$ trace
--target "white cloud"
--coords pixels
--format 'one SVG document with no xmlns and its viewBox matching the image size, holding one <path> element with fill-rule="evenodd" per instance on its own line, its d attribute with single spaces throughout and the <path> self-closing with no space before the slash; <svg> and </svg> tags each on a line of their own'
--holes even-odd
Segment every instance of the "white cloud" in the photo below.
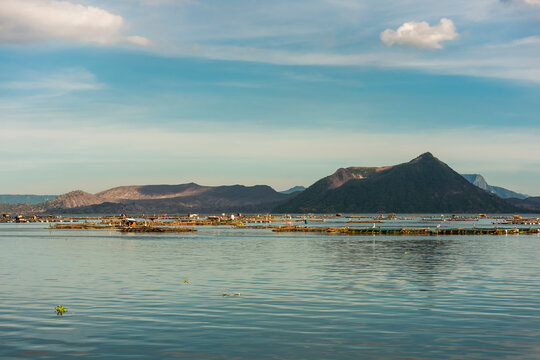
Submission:
<svg viewBox="0 0 540 360">
<path fill-rule="evenodd" d="M 129 42 L 136 45 L 142 46 L 146 46 L 150 43 L 148 39 L 144 37 L 138 36 L 129 36 L 125 39 Z"/>
<path fill-rule="evenodd" d="M 51 40 L 86 43 L 94 43 L 103 45 L 117 43 L 125 41 L 140 45 L 148 45 L 148 40 L 138 36 L 124 37 L 121 32 L 124 27 L 124 18 L 97 7 L 74 4 L 68 1 L 46 0 L 1 0 L 0 5 L 0 43 L 24 43 L 41 42 Z"/>
<path fill-rule="evenodd" d="M 442 17 L 438 26 L 431 26 L 426 22 L 407 22 L 402 25 L 396 30 L 388 29 L 381 33 L 380 38 L 387 46 L 400 45 L 410 46 L 419 48 L 436 49 L 442 49 L 441 41 L 445 41 L 452 40 L 458 37 L 453 21 Z"/>
<path fill-rule="evenodd" d="M 536 6 L 540 6 L 540 0 L 524 0 L 525 3 L 531 5 Z"/>
</svg>

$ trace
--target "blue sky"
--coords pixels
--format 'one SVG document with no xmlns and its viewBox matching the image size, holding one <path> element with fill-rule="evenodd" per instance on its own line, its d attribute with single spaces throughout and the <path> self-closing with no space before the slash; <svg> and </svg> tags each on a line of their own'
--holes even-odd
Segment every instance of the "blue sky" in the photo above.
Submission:
<svg viewBox="0 0 540 360">
<path fill-rule="evenodd" d="M 461 173 L 482 173 L 489 183 L 540 196 L 540 120 L 540 0 L 400 1 L 312 0 L 308 1 L 186 0 L 3 0 L 0 4 L 0 174 L 3 193 L 63 193 L 77 188 L 94 193 L 117 185 L 197 182 L 206 185 L 231 184 L 269 184 L 279 190 L 296 185 L 308 185 L 341 167 L 386 165 L 404 162 L 428 150 Z"/>
</svg>

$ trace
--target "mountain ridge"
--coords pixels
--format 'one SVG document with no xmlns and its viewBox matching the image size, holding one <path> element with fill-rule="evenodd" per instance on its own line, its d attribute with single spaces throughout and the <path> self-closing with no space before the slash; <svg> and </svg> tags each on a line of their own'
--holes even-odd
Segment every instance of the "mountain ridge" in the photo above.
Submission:
<svg viewBox="0 0 540 360">
<path fill-rule="evenodd" d="M 471 184 L 463 177 L 430 153 L 426 152 L 408 162 L 396 165 L 379 167 L 360 167 L 340 168 L 333 174 L 319 180 L 297 196 L 274 210 L 278 212 L 305 213 L 356 212 L 360 213 L 381 211 L 406 213 L 423 212 L 431 213 L 446 212 L 516 212 L 517 208 L 501 199 Z"/>
<path fill-rule="evenodd" d="M 279 203 L 287 200 L 297 194 L 283 194 L 266 185 L 245 186 L 241 185 L 203 186 L 193 183 L 174 185 L 139 185 L 121 186 L 109 189 L 93 194 L 80 190 L 76 190 L 59 196 L 55 199 L 32 206 L 9 207 L 6 209 L 16 209 L 42 213 L 42 212 L 69 213 L 73 214 L 137 212 L 173 213 L 196 212 L 263 210 L 268 211 Z"/>
<path fill-rule="evenodd" d="M 504 199 L 512 198 L 525 199 L 531 196 L 519 193 L 518 193 L 508 189 L 502 187 L 489 185 L 483 176 L 479 174 L 460 174 L 464 177 L 471 183 L 476 186 L 482 189 L 490 192 Z"/>
</svg>

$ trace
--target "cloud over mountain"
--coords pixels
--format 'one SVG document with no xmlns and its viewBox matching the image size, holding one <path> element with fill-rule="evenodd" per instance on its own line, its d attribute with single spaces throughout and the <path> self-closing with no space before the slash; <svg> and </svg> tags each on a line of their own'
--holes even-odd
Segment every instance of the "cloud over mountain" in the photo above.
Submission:
<svg viewBox="0 0 540 360">
<path fill-rule="evenodd" d="M 452 20 L 444 18 L 442 18 L 438 26 L 431 26 L 426 22 L 407 22 L 400 26 L 397 30 L 387 29 L 380 35 L 381 39 L 387 46 L 400 45 L 431 49 L 440 49 L 443 47 L 440 43 L 443 41 L 453 40 L 458 37 L 455 26 Z"/>
</svg>

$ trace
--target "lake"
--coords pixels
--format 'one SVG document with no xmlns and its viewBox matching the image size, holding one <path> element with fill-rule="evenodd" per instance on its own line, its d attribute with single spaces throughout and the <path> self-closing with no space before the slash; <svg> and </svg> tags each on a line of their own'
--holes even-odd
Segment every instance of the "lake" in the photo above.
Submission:
<svg viewBox="0 0 540 360">
<path fill-rule="evenodd" d="M 225 227 L 200 227 L 195 234 L 126 234 L 105 230 L 50 230 L 38 224 L 0 224 L 0 358 L 43 358 L 218 359 L 540 359 L 540 235 L 478 236 L 350 236 L 295 233 L 274 233 L 267 229 L 232 229 Z M 61 304 L 69 310 L 62 316 L 56 316 L 55 306 Z"/>
</svg>

